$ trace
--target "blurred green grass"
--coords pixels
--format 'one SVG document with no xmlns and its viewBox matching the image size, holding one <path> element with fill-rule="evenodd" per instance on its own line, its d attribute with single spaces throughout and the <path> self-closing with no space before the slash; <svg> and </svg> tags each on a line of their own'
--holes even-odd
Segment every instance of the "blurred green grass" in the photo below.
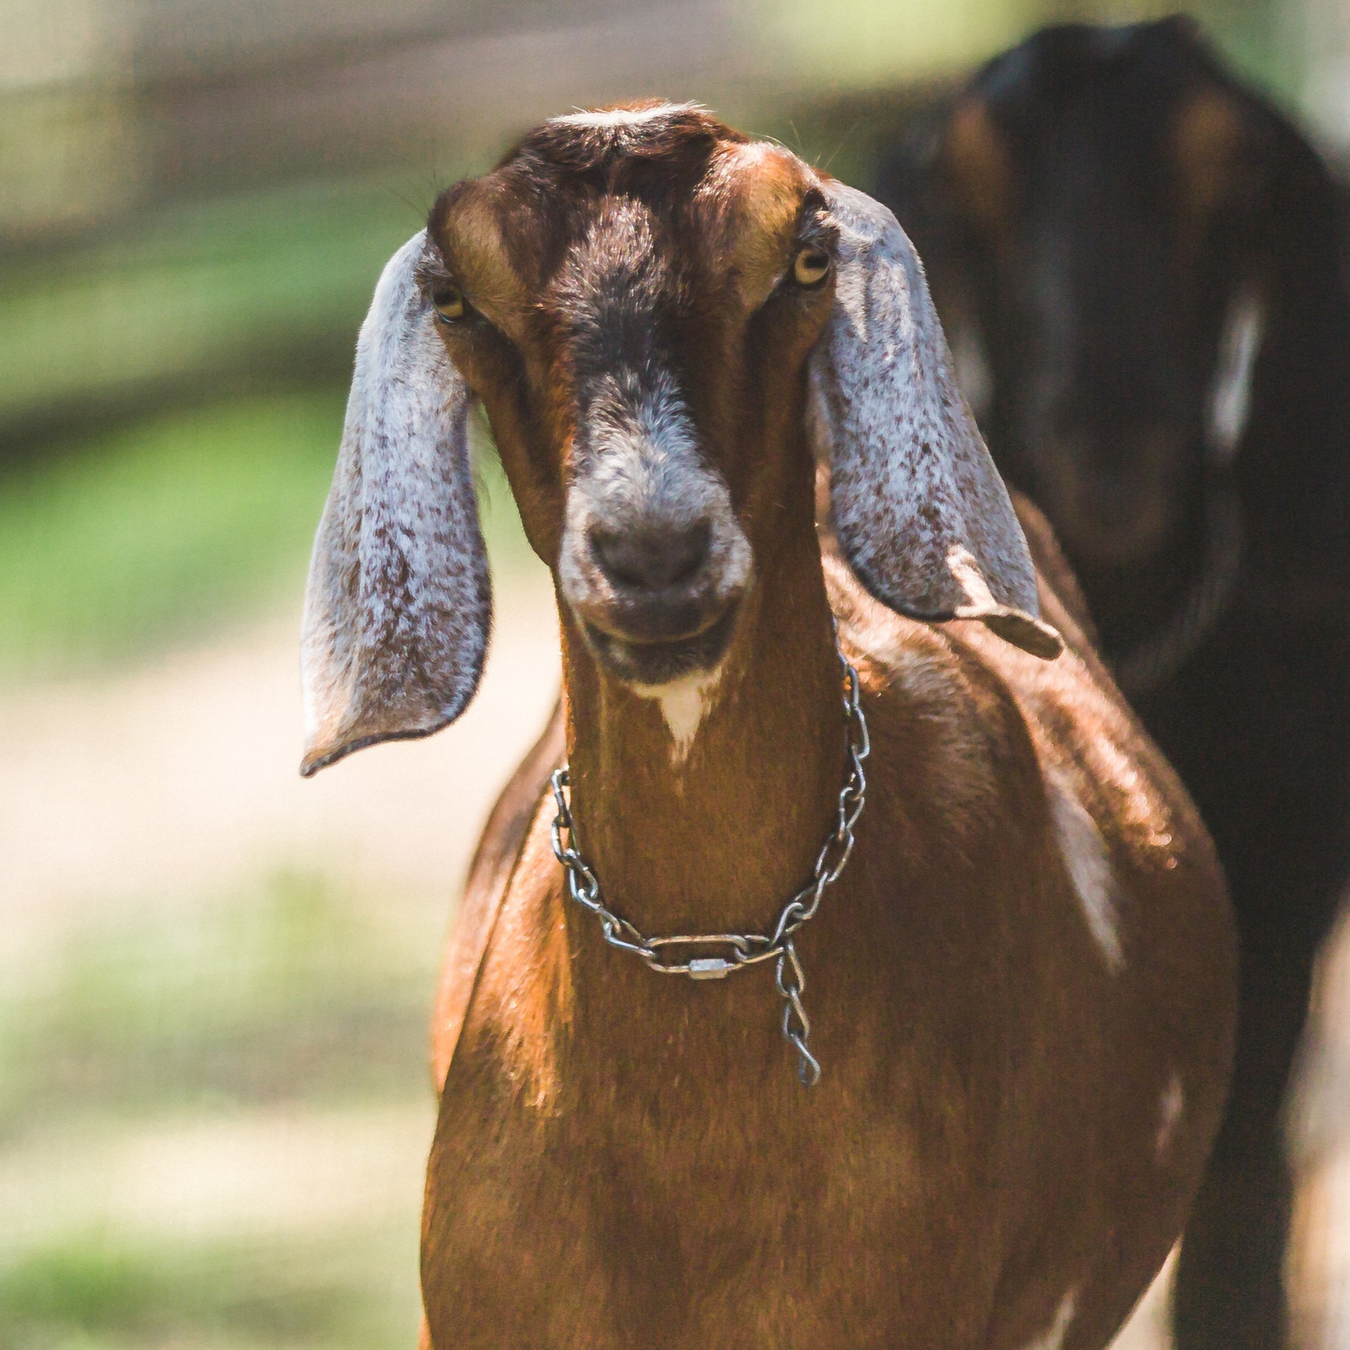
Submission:
<svg viewBox="0 0 1350 1350">
<path fill-rule="evenodd" d="M 269 1241 L 188 1243 L 122 1241 L 97 1233 L 82 1234 L 29 1252 L 0 1274 L 0 1350 L 385 1350 L 410 1350 L 416 1335 L 415 1244 L 404 1234 L 368 1233 L 360 1244 L 317 1242 L 303 1248 Z"/>
<path fill-rule="evenodd" d="M 5 970 L 0 987 L 0 1190 L 19 1206 L 0 1229 L 0 1350 L 288 1350 L 408 1348 L 416 1335 L 416 1192 L 397 1207 L 296 1223 L 284 1195 L 258 1232 L 213 1231 L 212 1202 L 197 1201 L 187 1234 L 147 1232 L 143 1215 L 121 1212 L 82 1153 L 113 1158 L 135 1140 L 206 1127 L 230 1131 L 261 1120 L 266 1127 L 243 1156 L 275 1139 L 276 1121 L 333 1121 L 346 1109 L 357 1118 L 372 1104 L 419 1118 L 430 1106 L 425 1031 L 439 945 L 410 939 L 406 923 L 317 876 L 278 871 L 248 890 L 195 905 L 156 925 L 132 913 L 85 921 L 34 971 Z M 394 1137 L 397 1170 L 415 1173 L 421 1158 L 403 1154 L 402 1134 Z M 237 1141 L 219 1156 L 226 1171 L 242 1166 Z M 77 1177 L 75 1210 L 61 1173 L 69 1167 Z"/>
<path fill-rule="evenodd" d="M 384 920 L 326 877 L 282 870 L 261 877 L 254 886 L 213 902 L 199 901 L 179 917 L 152 925 L 134 911 L 79 926 L 65 937 L 54 959 L 29 975 L 6 968 L 0 993 L 0 1142 L 22 1136 L 43 1120 L 180 1111 L 203 1107 L 225 1110 L 299 1102 L 307 1105 L 426 1099 L 426 1028 L 439 946 L 409 941 L 406 927 Z"/>
<path fill-rule="evenodd" d="M 435 191 L 411 195 L 389 184 L 354 181 L 306 183 L 206 200 L 169 203 L 73 248 L 12 259 L 0 267 L 0 429 L 86 407 L 132 405 L 144 408 L 190 391 L 203 394 L 248 374 L 275 379 L 325 369 L 339 374 L 381 267 L 394 250 L 421 226 Z"/>
<path fill-rule="evenodd" d="M 271 599 L 281 579 L 301 575 L 334 460 L 342 415 L 341 390 L 165 413 L 11 474 L 0 497 L 0 677 L 33 676 L 128 657 L 173 637 L 200 636 L 229 619 L 248 614 Z"/>
</svg>

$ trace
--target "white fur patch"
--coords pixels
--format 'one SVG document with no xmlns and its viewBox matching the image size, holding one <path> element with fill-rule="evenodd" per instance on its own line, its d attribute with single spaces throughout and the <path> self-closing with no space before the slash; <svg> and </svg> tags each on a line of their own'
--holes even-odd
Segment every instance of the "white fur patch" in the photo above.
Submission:
<svg viewBox="0 0 1350 1350">
<path fill-rule="evenodd" d="M 1092 936 L 1101 950 L 1109 970 L 1114 974 L 1124 966 L 1124 955 L 1120 936 L 1115 884 L 1106 843 L 1091 815 L 1079 800 L 1065 772 L 1052 768 L 1047 772 L 1050 813 L 1057 842 Z"/>
<path fill-rule="evenodd" d="M 1026 1346 L 1024 1350 L 1061 1350 L 1069 1327 L 1075 1314 L 1077 1290 L 1075 1286 L 1066 1293 L 1057 1308 L 1053 1322 L 1043 1335 L 1038 1337 Z"/>
<path fill-rule="evenodd" d="M 1156 1152 L 1160 1158 L 1164 1155 L 1171 1141 L 1184 1110 L 1185 1103 L 1184 1090 L 1179 1073 L 1174 1070 L 1171 1075 L 1161 1097 L 1159 1111 L 1159 1126 L 1156 1138 Z"/>
<path fill-rule="evenodd" d="M 947 569 L 964 594 L 965 600 L 957 609 L 969 608 L 978 611 L 992 610 L 997 605 L 975 558 L 963 544 L 955 543 L 948 549 L 945 561 Z"/>
<path fill-rule="evenodd" d="M 713 671 L 690 676 L 659 686 L 632 686 L 640 696 L 657 702 L 672 739 L 671 755 L 672 764 L 678 767 L 686 760 L 701 723 L 713 706 L 722 671 L 720 667 Z"/>
<path fill-rule="evenodd" d="M 1252 289 L 1242 288 L 1233 298 L 1229 306 L 1220 342 L 1218 360 L 1211 388 L 1207 435 L 1209 454 L 1212 462 L 1221 465 L 1231 460 L 1246 426 L 1249 415 L 1252 377 L 1264 330 L 1264 308 Z"/>
<path fill-rule="evenodd" d="M 585 128 L 617 128 L 634 126 L 694 109 L 697 105 L 687 102 L 678 104 L 666 103 L 638 110 L 617 109 L 604 111 L 581 110 L 549 119 L 549 124 Z"/>
</svg>

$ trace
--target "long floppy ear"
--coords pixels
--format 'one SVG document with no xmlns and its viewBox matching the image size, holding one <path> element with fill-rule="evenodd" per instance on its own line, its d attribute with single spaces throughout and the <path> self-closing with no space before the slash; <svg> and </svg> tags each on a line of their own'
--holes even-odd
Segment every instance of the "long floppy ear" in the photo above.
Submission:
<svg viewBox="0 0 1350 1350">
<path fill-rule="evenodd" d="M 923 620 L 979 619 L 1005 639 L 1038 656 L 1051 659 L 1063 648 L 1058 632 L 1039 619 L 1036 574 L 1008 494 L 954 380 L 951 357 L 916 254 L 889 210 L 857 190 L 830 182 L 826 193 L 840 232 L 836 306 L 812 359 L 812 422 L 830 458 L 832 518 L 844 552 L 867 589 L 890 608 Z"/>
<path fill-rule="evenodd" d="M 433 326 L 433 311 L 415 281 L 415 270 L 427 242 L 423 230 L 398 251 L 384 269 L 358 341 L 354 374 L 335 478 L 320 523 L 310 568 L 302 634 L 302 678 L 306 729 L 301 774 L 308 776 L 355 750 L 385 740 L 427 736 L 451 722 L 468 704 L 480 679 L 490 619 L 490 588 L 467 447 L 468 393 Z"/>
</svg>

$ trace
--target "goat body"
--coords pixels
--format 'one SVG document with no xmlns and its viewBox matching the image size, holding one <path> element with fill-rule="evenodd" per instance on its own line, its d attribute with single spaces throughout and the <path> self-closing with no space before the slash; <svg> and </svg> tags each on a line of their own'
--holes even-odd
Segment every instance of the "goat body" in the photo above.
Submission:
<svg viewBox="0 0 1350 1350">
<path fill-rule="evenodd" d="M 370 740 L 435 731 L 472 693 L 480 635 L 441 620 L 478 596 L 477 539 L 461 517 L 462 403 L 483 398 L 530 541 L 555 570 L 562 640 L 563 702 L 491 816 L 447 959 L 434 1026 L 441 1108 L 428 1172 L 422 1267 L 428 1345 L 940 1347 L 1104 1347 L 1163 1261 L 1184 1219 L 1221 1107 L 1232 1037 L 1232 932 L 1214 852 L 1183 790 L 1128 713 L 1047 577 L 1063 569 L 1045 525 L 1024 505 L 1025 535 L 958 395 L 916 258 L 887 212 L 773 147 L 753 144 L 691 106 L 650 105 L 556 119 L 532 134 L 489 177 L 451 190 L 387 272 L 363 336 L 343 458 L 317 546 L 305 632 L 311 770 Z M 763 931 L 806 876 L 834 821 L 846 760 L 835 625 L 841 650 L 859 672 L 872 743 L 867 798 L 851 860 L 798 940 L 820 1085 L 800 1087 L 780 1031 L 783 1005 L 768 968 L 705 983 L 660 976 L 604 941 L 594 917 L 569 900 L 550 839 L 549 773 L 567 752 L 574 834 L 614 911 L 647 934 Z M 443 428 L 441 486 L 409 507 L 400 462 L 431 463 L 398 400 Z M 814 449 L 830 455 L 837 544 L 816 534 Z M 412 375 L 399 359 L 427 333 L 444 340 Z"/>
<path fill-rule="evenodd" d="M 1286 119 L 1224 71 L 1184 20 L 1117 29 L 1049 28 L 986 66 L 945 115 L 925 165 L 896 157 L 882 190 L 922 248 L 954 348 L 967 354 L 971 396 L 999 467 L 1046 510 L 1084 587 L 1101 639 L 1144 723 L 1191 791 L 1214 838 L 1231 888 L 1241 945 L 1240 1025 L 1231 1101 L 1179 1266 L 1175 1318 L 1181 1350 L 1281 1346 L 1287 1331 L 1282 1271 L 1292 1189 L 1282 1147 L 1281 1106 L 1307 1009 L 1315 953 L 1337 911 L 1350 866 L 1350 285 L 1333 182 L 1313 151 Z"/>
</svg>

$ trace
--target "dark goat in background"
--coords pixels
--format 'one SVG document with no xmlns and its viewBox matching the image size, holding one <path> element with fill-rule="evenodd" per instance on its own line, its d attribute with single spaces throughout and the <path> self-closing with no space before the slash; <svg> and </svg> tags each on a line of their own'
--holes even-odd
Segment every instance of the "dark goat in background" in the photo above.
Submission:
<svg viewBox="0 0 1350 1350">
<path fill-rule="evenodd" d="M 1124 28 L 1050 27 L 985 66 L 922 144 L 901 148 L 884 169 L 878 195 L 893 207 L 921 253 L 972 404 L 1000 468 L 1048 512 L 1078 575 L 1123 688 L 1199 803 L 1228 871 L 1242 942 L 1241 1028 L 1233 1098 L 1179 1261 L 1174 1319 L 1181 1350 L 1280 1346 L 1288 1320 L 1280 1272 L 1292 1190 L 1281 1138 L 1281 1106 L 1307 1008 L 1312 966 L 1350 868 L 1350 643 L 1350 308 L 1336 191 L 1325 166 L 1289 122 L 1223 71 L 1186 19 Z"/>
</svg>

